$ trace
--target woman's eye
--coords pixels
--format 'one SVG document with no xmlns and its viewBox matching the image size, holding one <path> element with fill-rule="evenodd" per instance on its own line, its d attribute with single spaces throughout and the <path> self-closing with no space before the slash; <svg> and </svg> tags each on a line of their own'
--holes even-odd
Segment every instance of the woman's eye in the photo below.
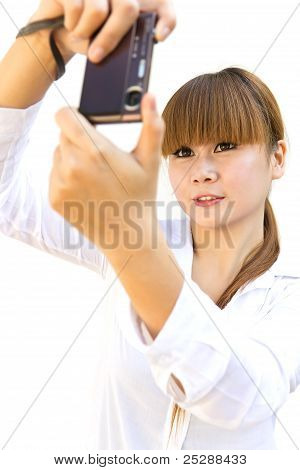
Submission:
<svg viewBox="0 0 300 470">
<path fill-rule="evenodd" d="M 191 154 L 192 150 L 188 147 L 184 146 L 182 146 L 171 155 L 176 155 L 177 158 L 186 158 L 191 156 Z M 221 142 L 216 146 L 215 151 L 216 153 L 220 153 L 231 149 L 236 147 L 237 145 L 233 143 L 229 142 Z M 221 150 L 218 152 L 216 152 L 216 149 L 219 147 L 219 145 Z M 228 147 L 231 146 L 233 147 Z"/>
<path fill-rule="evenodd" d="M 182 158 L 192 156 L 190 155 L 182 155 L 178 154 L 181 152 L 185 153 L 186 152 L 192 152 L 192 150 L 188 147 L 183 147 L 185 146 L 181 147 L 178 150 L 172 154 L 176 155 L 178 158 Z"/>
<path fill-rule="evenodd" d="M 221 151 L 228 150 L 229 150 L 237 146 L 235 145 L 237 144 L 234 144 L 230 142 L 224 142 L 220 143 L 216 146 L 215 151 L 216 149 L 216 148 L 220 146 L 221 149 L 221 145 L 222 146 L 226 146 L 225 147 L 231 145 L 233 145 L 233 147 L 229 148 L 224 148 L 226 149 L 222 148 L 224 149 L 220 151 L 223 152 Z M 221 152 L 216 152 L 216 153 L 220 153 Z"/>
</svg>

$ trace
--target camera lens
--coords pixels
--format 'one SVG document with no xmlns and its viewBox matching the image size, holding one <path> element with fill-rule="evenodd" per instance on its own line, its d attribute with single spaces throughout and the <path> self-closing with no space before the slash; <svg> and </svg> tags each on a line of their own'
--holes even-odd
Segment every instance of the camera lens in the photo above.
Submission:
<svg viewBox="0 0 300 470">
<path fill-rule="evenodd" d="M 134 91 L 132 92 L 130 92 L 127 97 L 127 104 L 130 106 L 135 106 L 140 103 L 141 97 L 141 96 L 140 92 Z"/>
<path fill-rule="evenodd" d="M 125 109 L 130 110 L 128 111 L 133 111 L 138 109 L 142 98 L 142 90 L 140 87 L 136 86 L 128 89 L 126 93 L 125 100 Z"/>
</svg>

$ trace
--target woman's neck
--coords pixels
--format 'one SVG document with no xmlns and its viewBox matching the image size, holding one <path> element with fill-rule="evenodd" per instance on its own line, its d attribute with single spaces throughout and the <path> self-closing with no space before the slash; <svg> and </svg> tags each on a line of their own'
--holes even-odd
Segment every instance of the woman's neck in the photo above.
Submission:
<svg viewBox="0 0 300 470">
<path fill-rule="evenodd" d="M 251 221 L 249 220 L 217 228 L 204 228 L 196 224 L 191 219 L 191 225 L 194 248 L 194 256 L 195 260 L 201 267 L 202 272 L 206 272 L 211 279 L 214 276 L 222 274 L 222 278 L 229 280 L 234 278 L 240 270 L 244 261 L 247 256 L 257 245 L 263 241 L 264 231 L 263 216 Z"/>
</svg>

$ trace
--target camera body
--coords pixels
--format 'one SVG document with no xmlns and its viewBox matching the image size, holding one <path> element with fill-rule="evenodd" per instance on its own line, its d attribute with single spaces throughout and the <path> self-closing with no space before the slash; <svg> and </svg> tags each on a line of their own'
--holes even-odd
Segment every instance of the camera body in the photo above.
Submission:
<svg viewBox="0 0 300 470">
<path fill-rule="evenodd" d="M 153 49 L 153 45 L 157 42 L 154 36 L 154 32 L 157 19 L 157 13 L 142 12 L 135 23 L 114 50 L 98 64 L 93 63 L 87 59 L 79 110 L 92 124 L 131 122 L 142 122 L 140 103 L 143 95 L 148 89 Z M 103 25 L 93 34 L 92 40 L 99 32 Z"/>
</svg>

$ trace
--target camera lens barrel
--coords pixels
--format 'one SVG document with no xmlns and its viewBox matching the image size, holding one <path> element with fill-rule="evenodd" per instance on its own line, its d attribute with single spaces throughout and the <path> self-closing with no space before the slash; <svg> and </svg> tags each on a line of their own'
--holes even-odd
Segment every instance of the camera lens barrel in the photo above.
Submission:
<svg viewBox="0 0 300 470">
<path fill-rule="evenodd" d="M 132 86 L 127 89 L 125 97 L 125 101 L 124 105 L 125 109 L 129 111 L 133 111 L 139 109 L 139 106 L 142 98 L 143 92 L 142 88 L 139 86 Z"/>
</svg>

